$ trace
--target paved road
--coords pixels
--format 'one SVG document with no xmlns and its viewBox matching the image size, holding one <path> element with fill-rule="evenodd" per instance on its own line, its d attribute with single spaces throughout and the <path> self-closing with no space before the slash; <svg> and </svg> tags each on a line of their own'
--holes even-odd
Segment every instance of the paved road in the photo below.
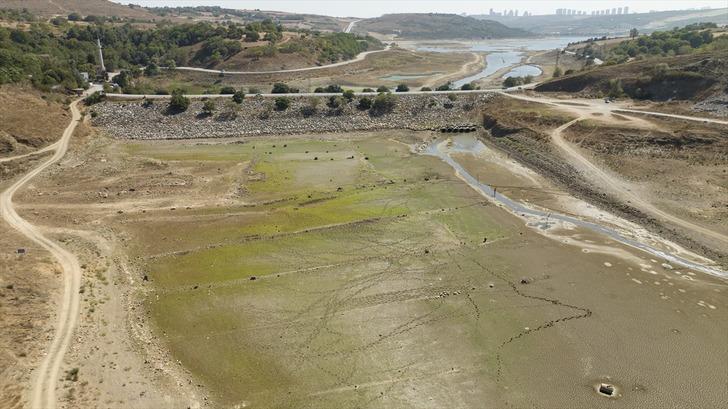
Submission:
<svg viewBox="0 0 728 409">
<path fill-rule="evenodd" d="M 368 56 L 377 53 L 385 52 L 391 49 L 391 45 L 387 45 L 384 49 L 368 51 L 360 53 L 353 59 L 325 65 L 293 69 L 265 71 L 237 71 L 219 70 L 191 67 L 175 67 L 176 70 L 200 72 L 209 73 L 231 75 L 256 75 L 267 74 L 290 73 L 303 72 L 307 71 L 318 70 L 347 65 L 364 60 Z"/>
<path fill-rule="evenodd" d="M 13 200 L 14 194 L 32 179 L 63 158 L 67 150 L 72 135 L 81 117 L 77 105 L 81 98 L 70 104 L 72 119 L 59 141 L 43 150 L 55 150 L 53 156 L 30 171 L 0 194 L 0 215 L 9 225 L 46 250 L 56 259 L 63 272 L 63 296 L 57 312 L 57 324 L 52 342 L 39 367 L 35 372 L 30 398 L 31 409 L 54 409 L 56 405 L 56 387 L 65 353 L 70 345 L 79 314 L 80 286 L 82 273 L 77 257 L 45 236 L 40 229 L 19 216 L 14 207 Z"/>
</svg>

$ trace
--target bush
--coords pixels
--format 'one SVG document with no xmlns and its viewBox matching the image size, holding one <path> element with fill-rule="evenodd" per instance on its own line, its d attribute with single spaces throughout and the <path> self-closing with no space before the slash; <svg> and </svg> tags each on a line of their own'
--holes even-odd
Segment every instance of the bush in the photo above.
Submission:
<svg viewBox="0 0 728 409">
<path fill-rule="evenodd" d="M 271 93 L 276 94 L 298 93 L 299 91 L 298 89 L 290 87 L 286 84 L 282 83 L 275 83 L 273 86 Z"/>
<path fill-rule="evenodd" d="M 159 68 L 155 63 L 150 63 L 145 67 L 144 71 L 144 75 L 148 77 L 152 77 L 158 75 L 160 70 L 159 69 Z"/>
<path fill-rule="evenodd" d="M 361 110 L 367 110 L 371 108 L 373 103 L 371 98 L 365 96 L 359 99 L 357 107 Z"/>
<path fill-rule="evenodd" d="M 375 92 L 375 90 L 371 88 L 365 88 L 361 91 L 364 92 Z"/>
<path fill-rule="evenodd" d="M 354 91 L 350 90 L 347 90 L 342 93 L 342 94 L 345 99 L 350 102 L 351 101 L 353 100 L 354 96 L 355 96 Z"/>
<path fill-rule="evenodd" d="M 313 115 L 317 113 L 317 108 L 320 102 L 318 98 L 319 97 L 312 97 L 307 101 L 309 101 L 307 105 L 305 105 L 301 108 L 301 112 L 305 118 Z"/>
<path fill-rule="evenodd" d="M 399 84 L 396 88 L 396 92 L 409 92 L 410 89 L 409 88 L 406 84 Z"/>
<path fill-rule="evenodd" d="M 475 87 L 473 83 L 465 83 L 467 84 L 463 84 L 460 89 L 466 91 L 475 90 Z"/>
<path fill-rule="evenodd" d="M 381 93 L 386 93 L 390 91 L 389 88 L 383 85 L 377 88 L 376 92 Z"/>
<path fill-rule="evenodd" d="M 562 72 L 561 68 L 557 66 L 554 70 L 553 74 L 553 78 L 557 78 L 562 76 Z"/>
<path fill-rule="evenodd" d="M 449 82 L 436 88 L 437 91 L 447 91 L 451 90 L 451 85 L 453 85 Z"/>
<path fill-rule="evenodd" d="M 235 88 L 231 86 L 226 86 L 222 87 L 219 93 L 222 95 L 234 95 L 236 92 Z"/>
<path fill-rule="evenodd" d="M 274 102 L 275 108 L 278 111 L 285 111 L 290 105 L 290 99 L 286 97 L 277 97 Z"/>
<path fill-rule="evenodd" d="M 449 101 L 455 101 L 457 98 L 458 97 L 454 94 L 448 94 L 448 97 Z"/>
<path fill-rule="evenodd" d="M 314 93 L 325 93 L 325 89 L 321 87 L 317 87 L 316 89 L 315 87 Z"/>
<path fill-rule="evenodd" d="M 343 90 L 340 85 L 333 84 L 326 87 L 325 90 L 326 93 L 339 93 L 343 92 Z"/>
<path fill-rule="evenodd" d="M 202 113 L 207 116 L 211 116 L 214 112 L 216 108 L 216 106 L 215 102 L 211 99 L 207 99 L 203 104 Z"/>
<path fill-rule="evenodd" d="M 244 100 L 245 96 L 245 92 L 241 90 L 240 90 L 233 93 L 232 100 L 236 103 L 241 105 Z"/>
<path fill-rule="evenodd" d="M 172 96 L 170 100 L 169 107 L 172 112 L 183 112 L 187 110 L 189 106 L 190 102 L 189 98 L 185 97 L 182 91 L 177 89 L 172 92 Z"/>
<path fill-rule="evenodd" d="M 337 96 L 331 96 L 328 101 L 327 106 L 331 108 L 339 108 L 342 104 L 342 98 Z"/>
<path fill-rule="evenodd" d="M 380 115 L 388 113 L 392 111 L 396 105 L 396 98 L 390 93 L 380 93 L 374 100 L 371 108 L 373 113 L 377 115 Z"/>
<path fill-rule="evenodd" d="M 84 99 L 84 103 L 88 106 L 96 104 L 105 100 L 105 94 L 102 93 L 97 91 L 90 95 L 85 98 Z"/>
<path fill-rule="evenodd" d="M 433 90 L 429 87 L 423 87 L 419 90 L 422 91 L 429 92 Z"/>
</svg>

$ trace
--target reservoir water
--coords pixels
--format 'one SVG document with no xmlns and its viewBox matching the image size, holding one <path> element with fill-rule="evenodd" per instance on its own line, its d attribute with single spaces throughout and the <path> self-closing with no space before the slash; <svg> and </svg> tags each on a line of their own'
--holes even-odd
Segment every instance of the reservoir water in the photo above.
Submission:
<svg viewBox="0 0 728 409">
<path fill-rule="evenodd" d="M 448 46 L 431 45 L 417 46 L 416 50 L 438 52 L 457 52 L 468 51 L 488 53 L 486 57 L 486 66 L 481 72 L 454 82 L 453 86 L 458 88 L 467 83 L 488 77 L 503 69 L 520 65 L 526 51 L 542 51 L 565 48 L 569 43 L 586 40 L 586 37 L 551 37 L 549 38 L 505 39 L 484 40 L 475 42 L 467 42 L 460 44 L 456 47 Z M 504 78 L 508 76 L 541 75 L 541 68 L 531 65 L 513 74 L 509 72 Z"/>
</svg>

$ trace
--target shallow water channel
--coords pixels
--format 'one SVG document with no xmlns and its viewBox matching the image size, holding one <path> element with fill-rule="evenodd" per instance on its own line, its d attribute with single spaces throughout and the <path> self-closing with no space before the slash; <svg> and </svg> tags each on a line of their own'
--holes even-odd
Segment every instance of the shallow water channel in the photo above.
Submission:
<svg viewBox="0 0 728 409">
<path fill-rule="evenodd" d="M 472 135 L 460 135 L 453 138 L 451 146 L 447 146 L 449 142 L 439 139 L 431 143 L 422 153 L 438 157 L 452 167 L 464 180 L 469 185 L 484 196 L 504 206 L 513 213 L 523 217 L 528 217 L 537 219 L 528 223 L 529 226 L 544 230 L 549 228 L 556 220 L 572 224 L 606 236 L 618 242 L 641 250 L 675 264 L 712 275 L 720 277 L 728 277 L 728 273 L 717 268 L 706 266 L 686 259 L 627 237 L 620 232 L 610 227 L 554 212 L 535 209 L 529 207 L 520 202 L 515 201 L 500 193 L 471 175 L 464 167 L 451 157 L 450 153 L 465 153 L 476 154 L 487 148 L 482 142 Z"/>
</svg>

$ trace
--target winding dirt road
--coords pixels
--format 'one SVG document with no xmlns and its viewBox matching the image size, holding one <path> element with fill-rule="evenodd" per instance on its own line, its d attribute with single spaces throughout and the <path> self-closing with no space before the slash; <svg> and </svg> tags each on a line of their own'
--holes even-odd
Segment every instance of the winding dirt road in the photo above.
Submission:
<svg viewBox="0 0 728 409">
<path fill-rule="evenodd" d="M 551 132 L 551 139 L 555 146 L 564 154 L 565 158 L 588 178 L 613 194 L 640 210 L 657 218 L 682 227 L 688 230 L 697 232 L 720 242 L 728 249 L 728 236 L 696 224 L 659 209 L 636 193 L 629 183 L 610 174 L 586 157 L 576 148 L 562 137 L 562 132 L 577 122 L 590 118 L 587 116 L 582 116 L 563 125 Z M 626 110 L 618 110 L 622 113 Z"/>
<path fill-rule="evenodd" d="M 65 354 L 69 346 L 78 318 L 80 297 L 79 292 L 82 273 L 78 260 L 74 255 L 43 235 L 40 229 L 22 218 L 15 210 L 12 199 L 15 193 L 32 179 L 57 162 L 65 155 L 72 135 L 81 117 L 77 105 L 81 99 L 71 102 L 72 121 L 65 130 L 60 140 L 44 150 L 56 149 L 53 156 L 29 172 L 0 194 L 0 216 L 12 227 L 48 251 L 58 262 L 63 272 L 63 292 L 62 299 L 58 307 L 56 329 L 51 345 L 35 373 L 30 398 L 30 407 L 34 409 L 54 409 L 56 405 L 55 389 Z"/>
<path fill-rule="evenodd" d="M 189 71 L 211 73 L 219 74 L 242 75 L 270 74 L 303 72 L 307 71 L 318 70 L 347 65 L 364 60 L 369 55 L 389 51 L 392 45 L 388 45 L 383 49 L 362 52 L 352 59 L 325 65 L 292 69 L 265 71 L 234 71 L 210 69 L 191 67 L 174 67 L 175 70 Z"/>
</svg>

